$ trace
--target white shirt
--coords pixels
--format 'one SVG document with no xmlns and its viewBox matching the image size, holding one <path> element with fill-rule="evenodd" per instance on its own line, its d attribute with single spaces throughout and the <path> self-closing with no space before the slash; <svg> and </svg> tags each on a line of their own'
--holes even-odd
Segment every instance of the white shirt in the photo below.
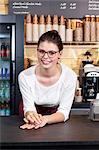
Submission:
<svg viewBox="0 0 99 150">
<path fill-rule="evenodd" d="M 18 77 L 20 90 L 22 95 L 24 107 L 24 112 L 31 111 L 36 111 L 35 103 L 38 105 L 51 106 L 55 106 L 59 105 L 57 112 L 60 112 L 64 114 L 65 120 L 63 121 L 66 121 L 69 117 L 70 110 L 73 102 L 75 91 L 77 80 L 77 76 L 75 72 L 71 69 L 65 65 L 63 64 L 61 64 L 62 70 L 62 72 L 58 81 L 54 84 L 50 86 L 45 86 L 41 84 L 38 82 L 35 74 L 35 70 L 36 66 L 33 66 L 21 72 Z"/>
</svg>

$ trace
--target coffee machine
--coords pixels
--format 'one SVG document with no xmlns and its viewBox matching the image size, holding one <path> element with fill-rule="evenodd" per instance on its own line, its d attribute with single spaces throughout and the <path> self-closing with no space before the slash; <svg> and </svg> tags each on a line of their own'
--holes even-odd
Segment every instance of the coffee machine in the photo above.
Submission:
<svg viewBox="0 0 99 150">
<path fill-rule="evenodd" d="M 84 73 L 82 79 L 82 91 L 83 99 L 86 101 L 91 101 L 96 98 L 97 93 L 99 93 L 99 67 L 97 67 L 92 64 L 86 64 L 84 67 Z"/>
</svg>

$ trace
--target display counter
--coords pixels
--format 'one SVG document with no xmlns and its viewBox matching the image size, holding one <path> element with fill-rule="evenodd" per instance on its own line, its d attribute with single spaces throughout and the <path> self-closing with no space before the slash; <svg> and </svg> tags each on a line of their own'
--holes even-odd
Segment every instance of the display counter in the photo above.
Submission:
<svg viewBox="0 0 99 150">
<path fill-rule="evenodd" d="M 1 134 L 0 143 L 1 149 L 42 149 L 42 150 L 46 149 L 46 150 L 50 149 L 54 150 L 58 149 L 74 150 L 72 149 L 78 150 L 76 149 L 83 150 L 83 149 L 87 150 L 91 149 L 95 150 L 95 149 L 99 150 L 99 122 L 94 122 L 89 119 L 89 116 L 85 115 L 71 115 L 69 120 L 67 122 L 63 123 L 54 124 L 50 125 L 46 125 L 45 127 L 37 129 L 36 131 L 35 129 L 29 130 L 25 129 L 25 130 L 20 129 L 19 126 L 23 123 L 22 118 L 18 117 L 20 116 L 1 117 L 0 119 L 1 125 L 0 123 Z"/>
</svg>

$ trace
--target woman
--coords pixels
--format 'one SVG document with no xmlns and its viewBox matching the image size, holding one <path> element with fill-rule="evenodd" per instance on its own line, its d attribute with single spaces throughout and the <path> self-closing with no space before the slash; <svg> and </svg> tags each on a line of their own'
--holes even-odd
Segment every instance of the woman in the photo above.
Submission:
<svg viewBox="0 0 99 150">
<path fill-rule="evenodd" d="M 70 110 L 73 102 L 75 92 L 77 77 L 74 71 L 73 71 L 68 67 L 65 65 L 61 64 L 58 62 L 62 54 L 63 46 L 60 36 L 57 31 L 53 30 L 54 31 L 49 31 L 43 34 L 39 39 L 37 47 L 37 52 L 38 62 L 36 66 L 33 66 L 23 71 L 19 74 L 19 82 L 20 90 L 22 94 L 24 110 L 24 117 L 25 124 L 21 126 L 20 127 L 20 128 L 25 129 L 30 129 L 34 128 L 36 129 L 45 126 L 46 124 L 50 124 L 55 123 L 66 121 L 69 117 Z"/>
</svg>

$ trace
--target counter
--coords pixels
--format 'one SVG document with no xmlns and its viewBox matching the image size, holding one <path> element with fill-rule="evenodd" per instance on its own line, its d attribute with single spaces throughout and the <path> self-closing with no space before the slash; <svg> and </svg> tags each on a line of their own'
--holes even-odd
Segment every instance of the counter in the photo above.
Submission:
<svg viewBox="0 0 99 150">
<path fill-rule="evenodd" d="M 25 149 L 42 149 L 42 150 L 46 149 L 46 150 L 50 149 L 54 150 L 55 149 L 63 149 L 74 150 L 72 149 L 78 150 L 76 149 L 83 150 L 87 150 L 91 149 L 95 150 L 95 149 L 99 150 L 99 122 L 94 122 L 90 120 L 88 116 L 82 115 L 74 115 L 76 116 L 71 115 L 69 120 L 67 122 L 63 123 L 54 124 L 50 125 L 46 125 L 45 127 L 35 130 L 36 129 L 28 130 L 23 130 L 18 127 L 23 123 L 22 118 L 18 117 L 20 116 L 1 117 L 0 116 L 0 120 L 1 124 L 0 123 L 1 134 L 0 143 L 1 149 L 24 149 L 23 147 L 24 145 Z"/>
</svg>

